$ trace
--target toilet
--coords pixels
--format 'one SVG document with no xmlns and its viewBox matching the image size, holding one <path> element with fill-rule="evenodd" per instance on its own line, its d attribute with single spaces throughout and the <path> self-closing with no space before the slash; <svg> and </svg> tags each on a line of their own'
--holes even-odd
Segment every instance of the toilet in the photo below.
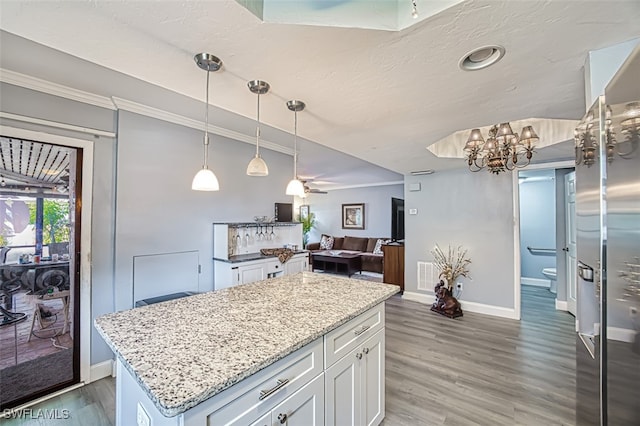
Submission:
<svg viewBox="0 0 640 426">
<path fill-rule="evenodd" d="M 557 277 L 556 268 L 545 268 L 541 271 L 543 275 L 550 280 L 550 292 L 554 293 L 555 295 L 557 292 Z"/>
</svg>

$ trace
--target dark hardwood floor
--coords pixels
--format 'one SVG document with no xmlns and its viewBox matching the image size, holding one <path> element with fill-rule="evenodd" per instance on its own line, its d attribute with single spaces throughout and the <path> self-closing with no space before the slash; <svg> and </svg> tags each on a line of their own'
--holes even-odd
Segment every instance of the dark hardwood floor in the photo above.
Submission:
<svg viewBox="0 0 640 426">
<path fill-rule="evenodd" d="M 554 297 L 544 288 L 523 286 L 522 322 L 470 313 L 453 320 L 431 312 L 428 305 L 404 300 L 397 295 L 387 302 L 386 363 L 386 413 L 385 426 L 406 425 L 575 425 L 575 342 L 573 317 L 567 313 L 554 310 Z M 2 425 L 77 425 L 110 426 L 114 424 L 115 380 L 107 378 L 38 405 L 32 408 L 68 409 L 72 418 L 66 420 L 0 420 Z"/>
</svg>

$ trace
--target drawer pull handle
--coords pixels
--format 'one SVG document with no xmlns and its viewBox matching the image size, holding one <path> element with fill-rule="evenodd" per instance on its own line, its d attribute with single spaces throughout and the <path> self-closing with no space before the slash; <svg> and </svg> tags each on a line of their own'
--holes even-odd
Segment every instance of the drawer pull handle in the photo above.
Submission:
<svg viewBox="0 0 640 426">
<path fill-rule="evenodd" d="M 367 347 L 363 348 L 363 352 L 364 354 L 368 354 L 370 350 L 368 349 L 370 348 L 365 348 Z"/>
<path fill-rule="evenodd" d="M 288 415 L 286 413 L 282 414 L 282 413 L 278 415 L 277 419 L 279 420 L 280 424 L 284 424 L 286 423 L 288 419 Z"/>
<path fill-rule="evenodd" d="M 370 327 L 369 325 L 365 325 L 360 328 L 361 329 L 355 330 L 354 329 L 354 333 L 356 336 L 360 335 L 369 329 Z"/>
<path fill-rule="evenodd" d="M 289 383 L 289 379 L 278 379 L 277 382 L 276 386 L 270 389 L 266 390 L 261 390 L 260 393 L 259 400 L 263 400 L 283 387 L 288 383 Z"/>
<path fill-rule="evenodd" d="M 362 359 L 362 355 L 363 357 L 362 353 L 356 353 L 355 355 L 358 360 Z"/>
</svg>

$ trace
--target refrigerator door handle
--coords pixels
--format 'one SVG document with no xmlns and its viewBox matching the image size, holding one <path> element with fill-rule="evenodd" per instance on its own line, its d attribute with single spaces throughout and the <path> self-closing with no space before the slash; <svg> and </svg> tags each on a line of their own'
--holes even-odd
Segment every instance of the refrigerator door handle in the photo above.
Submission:
<svg viewBox="0 0 640 426">
<path fill-rule="evenodd" d="M 578 261 L 577 270 L 578 268 L 578 274 L 581 279 L 587 282 L 593 282 L 594 280 L 594 272 L 593 268 L 587 265 L 580 261 Z"/>
</svg>

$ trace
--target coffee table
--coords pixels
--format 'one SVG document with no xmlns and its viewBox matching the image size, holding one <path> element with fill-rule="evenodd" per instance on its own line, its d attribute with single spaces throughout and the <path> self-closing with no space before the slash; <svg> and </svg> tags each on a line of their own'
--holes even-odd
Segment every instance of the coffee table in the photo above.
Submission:
<svg viewBox="0 0 640 426">
<path fill-rule="evenodd" d="M 326 271 L 324 272 L 346 273 L 349 277 L 355 273 L 361 271 L 361 259 L 360 252 L 333 250 L 327 250 L 316 252 L 311 254 L 312 258 L 312 271 L 319 269 Z"/>
</svg>

